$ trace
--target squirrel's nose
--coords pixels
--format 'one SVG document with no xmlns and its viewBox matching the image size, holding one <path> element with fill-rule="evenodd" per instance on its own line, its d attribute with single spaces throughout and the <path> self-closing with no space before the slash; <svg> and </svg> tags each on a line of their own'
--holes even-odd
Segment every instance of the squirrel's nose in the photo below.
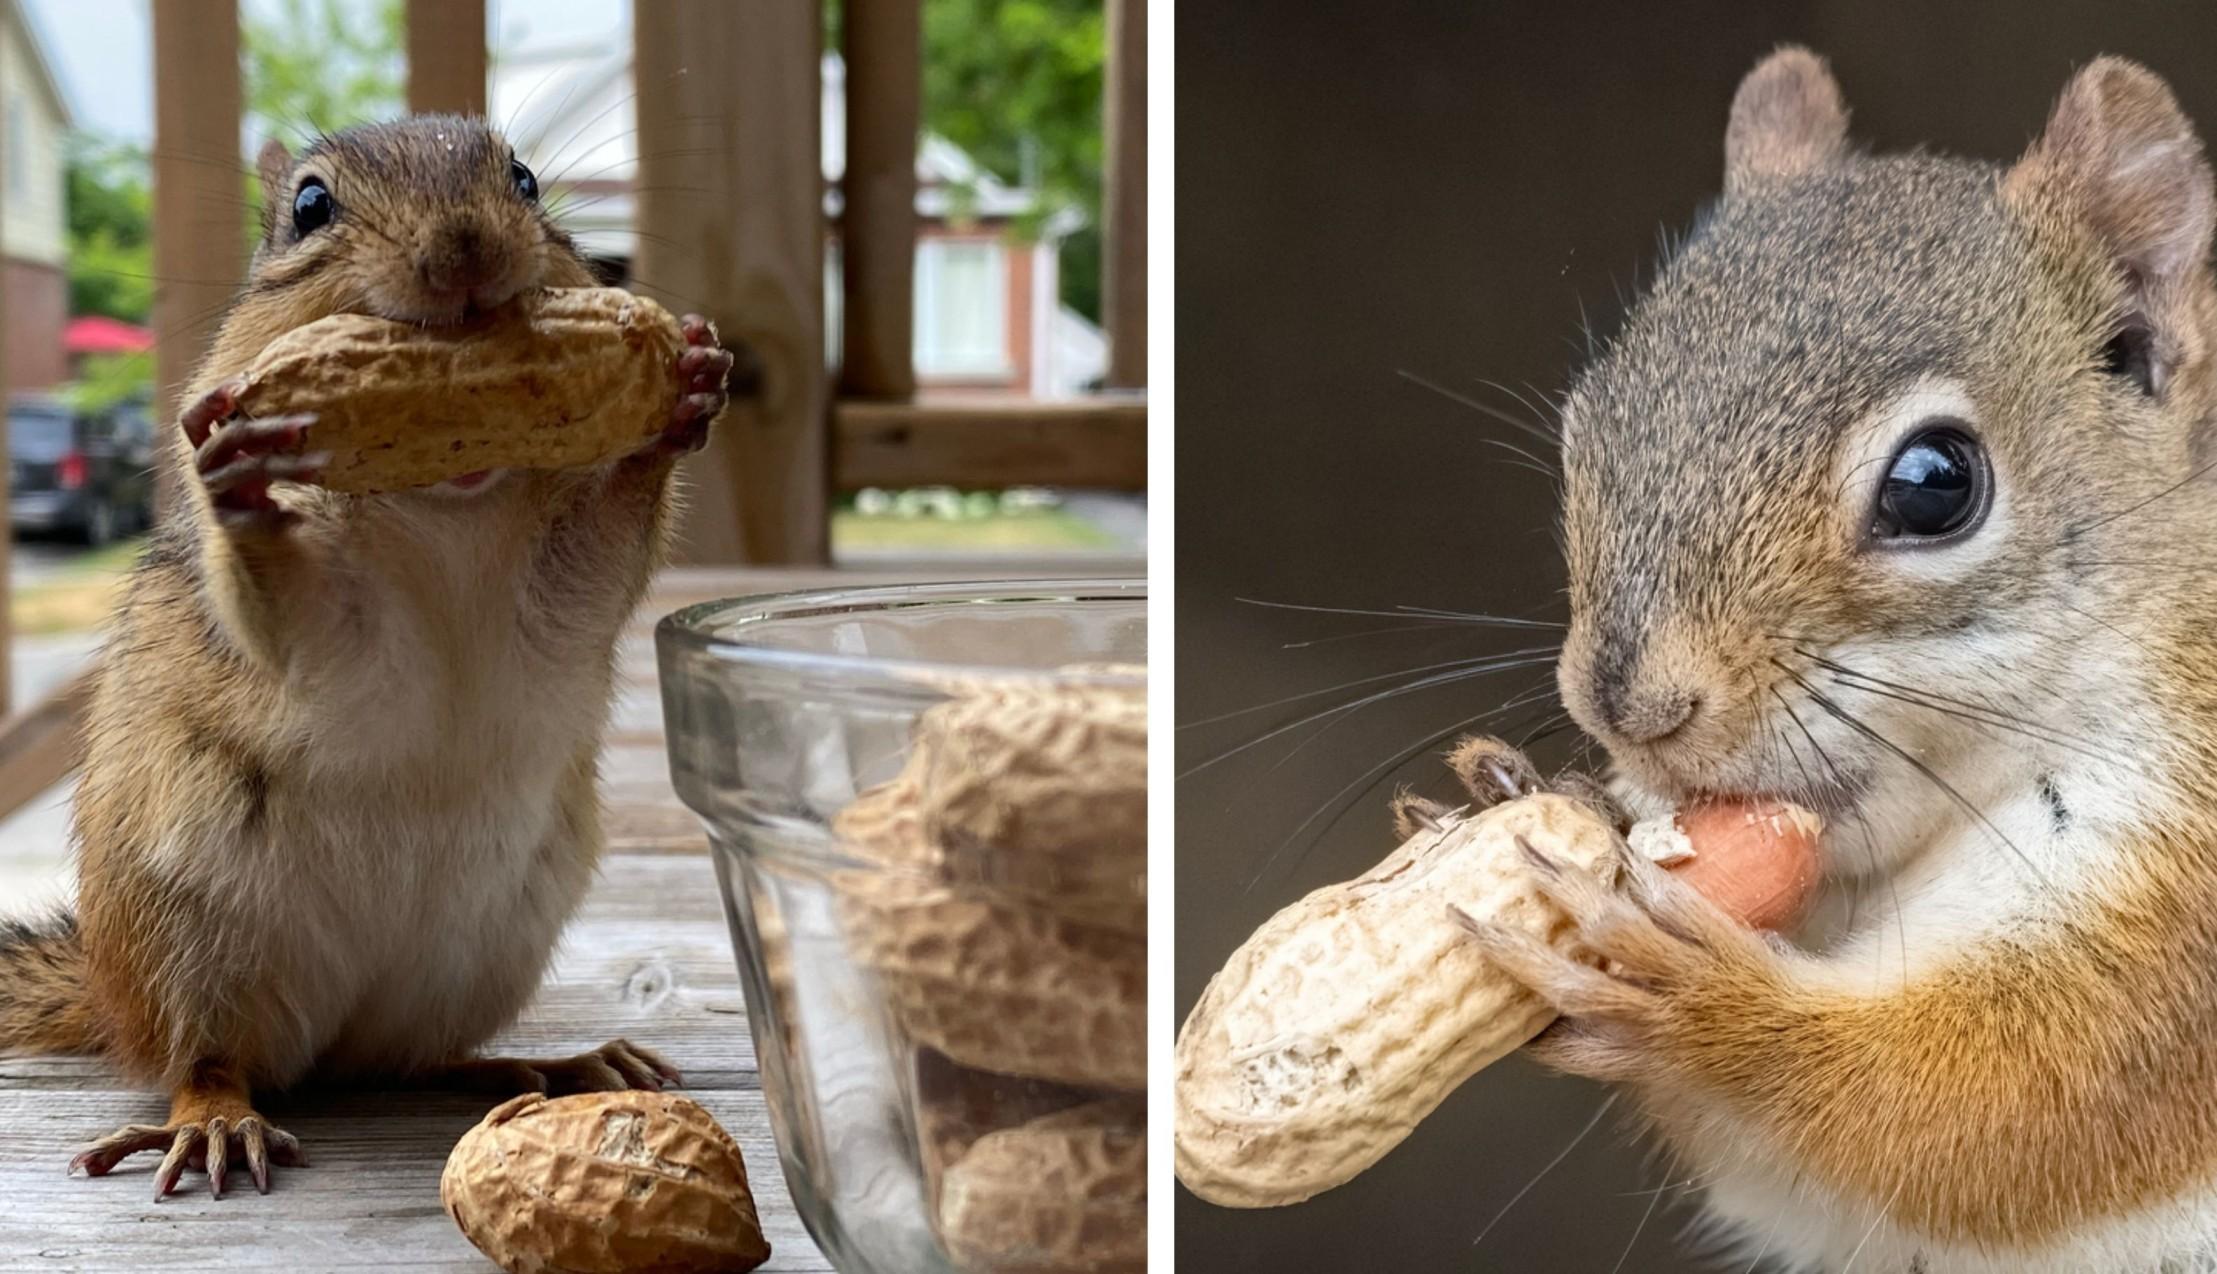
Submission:
<svg viewBox="0 0 2217 1274">
<path fill-rule="evenodd" d="M 1701 705 L 1701 695 L 1675 686 L 1652 684 L 1627 684 L 1623 679 L 1601 681 L 1595 688 L 1595 705 L 1607 726 L 1620 737 L 1634 744 L 1649 744 L 1661 741 L 1680 731 L 1695 718 Z"/>
</svg>

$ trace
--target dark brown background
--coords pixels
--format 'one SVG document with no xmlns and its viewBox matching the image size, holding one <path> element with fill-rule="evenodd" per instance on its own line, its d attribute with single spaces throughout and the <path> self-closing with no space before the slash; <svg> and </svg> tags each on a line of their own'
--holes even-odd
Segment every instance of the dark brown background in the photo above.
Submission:
<svg viewBox="0 0 2217 1274">
<path fill-rule="evenodd" d="M 2007 159 L 2024 149 L 2072 67 L 2103 51 L 2138 57 L 2167 76 L 2205 131 L 2217 129 L 2217 5 L 2124 0 L 2106 4 L 1420 4 L 1350 3 L 1189 4 L 1178 15 L 1178 719 L 1188 723 L 1357 678 L 1539 641 L 1458 625 L 1287 648 L 1288 643 L 1391 626 L 1398 621 L 1260 609 L 1237 598 L 1383 610 L 1401 605 L 1560 616 L 1550 485 L 1480 439 L 1524 439 L 1505 426 L 1402 379 L 1403 369 L 1513 413 L 1521 408 L 1482 380 L 1559 392 L 1580 355 L 1580 304 L 1604 331 L 1656 258 L 1658 229 L 1681 230 L 1719 184 L 1723 119 L 1736 80 L 1775 43 L 1800 40 L 1833 59 L 1861 141 Z M 1690 1214 L 1665 1167 L 1609 1118 L 1474 1246 L 1473 1238 L 1589 1120 L 1605 1093 L 1512 1060 L 1463 1088 L 1382 1164 L 1349 1185 L 1295 1208 L 1236 1213 L 1177 1196 L 1180 1268 L 1202 1274 L 1323 1270 L 1703 1270 L 1680 1235 Z M 1316 727 L 1290 732 L 1178 782 L 1176 986 L 1179 1019 L 1239 939 L 1301 892 L 1357 874 L 1390 848 L 1383 778 L 1295 837 L 1296 827 L 1370 766 L 1497 706 L 1547 673 L 1530 669 L 1372 705 L 1294 751 Z M 1398 683 L 1387 680 L 1177 734 L 1180 771 L 1314 709 Z M 1438 786 L 1433 748 L 1394 776 Z M 1559 734 L 1539 746 L 1560 759 L 1570 741 Z"/>
</svg>

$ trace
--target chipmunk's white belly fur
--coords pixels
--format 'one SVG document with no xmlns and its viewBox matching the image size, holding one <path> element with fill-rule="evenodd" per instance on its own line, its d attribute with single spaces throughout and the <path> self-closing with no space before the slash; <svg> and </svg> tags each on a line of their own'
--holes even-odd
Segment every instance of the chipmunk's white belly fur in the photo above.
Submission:
<svg viewBox="0 0 2217 1274">
<path fill-rule="evenodd" d="M 274 783 L 261 819 L 183 827 L 155 855 L 179 880 L 201 882 L 239 911 L 230 927 L 260 935 L 249 964 L 269 980 L 242 1001 L 279 1019 L 257 1034 L 270 1043 L 262 1067 L 269 1082 L 285 1084 L 309 1074 L 398 1074 L 462 1058 L 513 1017 L 536 989 L 560 931 L 590 883 L 600 844 L 591 806 L 592 759 L 609 701 L 608 650 L 539 649 L 520 616 L 513 561 L 470 560 L 456 549 L 449 580 L 360 581 L 375 594 L 372 626 L 309 625 L 295 661 L 284 782 Z M 180 997 L 225 994 L 180 985 Z"/>
</svg>

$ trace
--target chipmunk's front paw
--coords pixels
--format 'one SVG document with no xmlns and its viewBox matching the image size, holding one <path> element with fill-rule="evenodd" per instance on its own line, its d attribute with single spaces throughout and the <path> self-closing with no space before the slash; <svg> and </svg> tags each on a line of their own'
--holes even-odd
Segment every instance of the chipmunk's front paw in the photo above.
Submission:
<svg viewBox="0 0 2217 1274">
<path fill-rule="evenodd" d="M 1613 888 L 1556 865 L 1543 851 L 1523 843 L 1537 887 L 1572 920 L 1576 939 L 1556 947 L 1518 931 L 1462 921 L 1497 965 L 1564 1016 L 1527 1048 L 1548 1066 L 1597 1079 L 1648 1083 L 1686 1080 L 1731 1033 L 1717 1027 L 1760 1020 L 1789 983 L 1786 957 L 1682 882 L 1636 853 L 1625 853 L 1621 881 Z M 1580 947 L 1592 957 L 1577 959 Z"/>
<path fill-rule="evenodd" d="M 698 315 L 686 315 L 681 322 L 687 346 L 673 364 L 681 394 L 663 431 L 643 454 L 671 459 L 700 449 L 706 444 L 712 424 L 728 403 L 727 382 L 735 361 L 733 353 L 723 347 L 712 323 Z"/>
<path fill-rule="evenodd" d="M 276 481 L 311 482 L 330 458 L 326 453 L 302 453 L 314 415 L 251 419 L 237 417 L 237 397 L 245 383 L 233 379 L 212 389 L 184 411 L 179 424 L 194 448 L 195 471 L 209 493 L 219 521 L 238 530 L 275 530 L 289 524 L 295 517 L 272 497 L 271 484 Z"/>
</svg>

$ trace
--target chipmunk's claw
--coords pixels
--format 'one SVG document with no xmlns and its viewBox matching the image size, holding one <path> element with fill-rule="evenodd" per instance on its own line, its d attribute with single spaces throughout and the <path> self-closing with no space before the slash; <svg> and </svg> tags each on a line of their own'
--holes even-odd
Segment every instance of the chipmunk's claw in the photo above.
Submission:
<svg viewBox="0 0 2217 1274">
<path fill-rule="evenodd" d="M 205 1120 L 162 1126 L 130 1125 L 94 1143 L 70 1161 L 71 1174 L 81 1170 L 89 1177 L 105 1176 L 126 1157 L 145 1151 L 166 1150 L 154 1176 L 156 1202 L 171 1194 L 186 1169 L 206 1170 L 212 1197 L 222 1198 L 235 1143 L 259 1194 L 269 1193 L 270 1165 L 307 1167 L 307 1159 L 296 1137 L 250 1112 L 235 1119 L 216 1114 Z"/>
<path fill-rule="evenodd" d="M 303 452 L 315 416 L 307 414 L 258 419 L 228 418 L 216 414 L 235 407 L 236 381 L 213 390 L 186 412 L 181 423 L 189 439 L 195 441 L 194 467 L 210 497 L 219 521 L 235 529 L 276 529 L 288 524 L 297 516 L 277 503 L 270 492 L 273 481 L 312 482 L 331 458 L 328 452 Z"/>
<path fill-rule="evenodd" d="M 676 358 L 674 368 L 681 393 L 662 432 L 644 451 L 650 456 L 673 459 L 705 447 L 711 426 L 729 402 L 727 383 L 735 361 L 733 352 L 722 347 L 713 324 L 697 315 L 686 315 L 681 323 L 687 346 Z"/>
<path fill-rule="evenodd" d="M 476 1090 L 492 1090 L 507 1095 L 536 1092 L 557 1096 L 586 1092 L 636 1090 L 657 1092 L 682 1084 L 682 1075 L 672 1063 L 651 1049 L 618 1038 L 583 1054 L 557 1059 L 476 1058 L 454 1064 L 434 1074 L 434 1082 L 453 1083 Z"/>
</svg>

